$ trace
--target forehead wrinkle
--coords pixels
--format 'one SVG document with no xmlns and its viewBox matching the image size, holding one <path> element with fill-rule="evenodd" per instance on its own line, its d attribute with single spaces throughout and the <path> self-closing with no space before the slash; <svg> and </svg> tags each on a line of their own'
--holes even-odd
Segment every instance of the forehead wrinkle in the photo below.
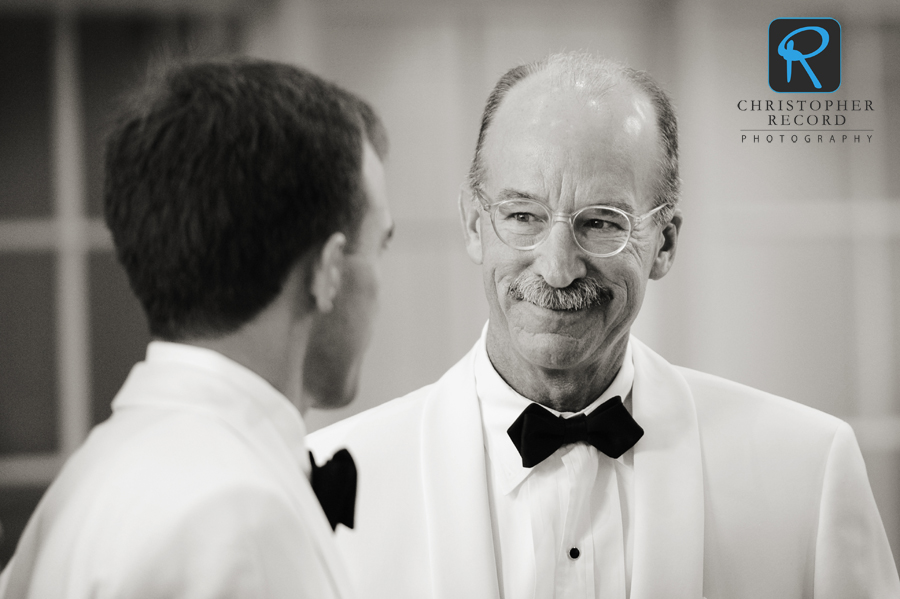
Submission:
<svg viewBox="0 0 900 599">
<path fill-rule="evenodd" d="M 634 190 L 637 182 L 637 176 L 635 165 L 626 154 L 610 149 L 619 147 L 623 144 L 618 142 L 619 134 L 604 137 L 599 137 L 586 148 L 573 145 L 564 148 L 563 168 L 559 172 L 559 191 L 568 193 L 579 200 L 578 204 L 601 203 L 617 200 L 625 202 L 634 195 L 627 190 Z"/>
</svg>

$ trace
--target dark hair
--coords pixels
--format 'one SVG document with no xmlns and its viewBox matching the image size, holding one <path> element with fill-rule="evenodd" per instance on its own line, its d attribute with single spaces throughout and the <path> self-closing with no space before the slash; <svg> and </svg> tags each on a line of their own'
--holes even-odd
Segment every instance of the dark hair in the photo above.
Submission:
<svg viewBox="0 0 900 599">
<path fill-rule="evenodd" d="M 106 143 L 104 212 L 119 258 L 146 313 L 152 335 L 168 340 L 216 336 L 232 332 L 253 318 L 279 294 L 289 273 L 301 258 L 339 230 L 353 240 L 368 207 L 361 179 L 363 140 L 369 138 L 381 158 L 386 150 L 386 135 L 374 111 L 359 98 L 300 68 L 261 60 L 235 59 L 181 64 L 160 69 L 125 107 Z"/>
<path fill-rule="evenodd" d="M 587 93 L 599 96 L 616 83 L 623 80 L 629 82 L 648 95 L 655 108 L 663 155 L 659 168 L 660 174 L 656 182 L 655 205 L 668 205 L 655 217 L 659 223 L 667 221 L 680 198 L 680 185 L 678 159 L 677 121 L 672 102 L 666 93 L 648 73 L 582 52 L 571 52 L 551 55 L 541 60 L 512 68 L 501 77 L 489 95 L 483 114 L 475 151 L 468 178 L 469 187 L 474 188 L 482 187 L 486 173 L 482 153 L 487 132 L 497 110 L 510 89 L 527 77 L 538 72 L 550 71 L 562 82 L 587 88 Z"/>
</svg>

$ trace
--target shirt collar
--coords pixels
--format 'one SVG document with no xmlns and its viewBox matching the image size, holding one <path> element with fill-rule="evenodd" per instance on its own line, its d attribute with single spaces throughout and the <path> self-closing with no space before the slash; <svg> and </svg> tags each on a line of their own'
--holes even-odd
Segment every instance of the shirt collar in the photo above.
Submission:
<svg viewBox="0 0 900 599">
<path fill-rule="evenodd" d="M 311 469 L 308 451 L 305 444 L 306 427 L 300 412 L 284 395 L 258 374 L 248 368 L 213 350 L 186 344 L 162 341 L 151 341 L 148 346 L 145 362 L 150 367 L 164 367 L 175 364 L 182 369 L 187 368 L 194 374 L 224 383 L 233 393 L 227 398 L 220 395 L 216 397 L 215 410 L 224 407 L 222 402 L 229 404 L 240 404 L 228 406 L 245 415 L 245 421 L 251 422 L 260 416 L 274 429 L 288 450 L 308 477 Z M 203 402 L 202 398 L 195 397 L 191 400 Z"/>
<path fill-rule="evenodd" d="M 486 326 L 477 345 L 474 366 L 476 391 L 480 404 L 485 435 L 485 448 L 490 460 L 495 482 L 501 493 L 508 494 L 524 481 L 535 468 L 522 467 L 521 457 L 506 431 L 525 409 L 533 402 L 512 389 L 494 368 L 486 351 Z M 579 412 L 560 412 L 542 405 L 551 413 L 567 418 L 582 414 L 589 414 L 605 401 L 617 395 L 623 398 L 624 405 L 631 413 L 631 391 L 634 379 L 634 368 L 632 358 L 631 340 L 627 344 L 622 366 L 610 385 L 597 399 Z M 618 459 L 624 464 L 630 463 L 623 456 Z"/>
</svg>

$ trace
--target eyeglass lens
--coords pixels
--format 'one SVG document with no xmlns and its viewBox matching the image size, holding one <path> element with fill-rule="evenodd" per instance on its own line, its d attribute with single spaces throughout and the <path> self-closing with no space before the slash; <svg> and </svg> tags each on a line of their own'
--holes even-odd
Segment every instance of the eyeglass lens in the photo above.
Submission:
<svg viewBox="0 0 900 599">
<path fill-rule="evenodd" d="M 528 249 L 534 247 L 546 238 L 553 223 L 553 217 L 547 207 L 542 204 L 528 200 L 508 200 L 494 206 L 493 225 L 500 239 L 512 247 L 519 249 Z M 596 254 L 606 254 L 618 251 L 628 242 L 631 226 L 629 219 L 624 214 L 611 209 L 600 207 L 590 207 L 579 212 L 572 223 L 576 241 L 585 251 Z"/>
</svg>

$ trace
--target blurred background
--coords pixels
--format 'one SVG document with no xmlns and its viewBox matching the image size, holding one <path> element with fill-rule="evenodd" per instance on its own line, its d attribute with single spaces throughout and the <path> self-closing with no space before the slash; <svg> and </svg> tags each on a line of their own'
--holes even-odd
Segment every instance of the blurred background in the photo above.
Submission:
<svg viewBox="0 0 900 599">
<path fill-rule="evenodd" d="M 900 209 L 900 4 L 895 0 L 819 1 L 668 0 L 540 1 L 479 0 L 0 0 L 0 526 L 0 567 L 7 562 L 29 514 L 65 459 L 83 440 L 93 424 L 108 418 L 110 401 L 149 339 L 144 318 L 114 257 L 101 216 L 102 140 L 118 95 L 141 79 L 149 60 L 163 56 L 243 53 L 301 64 L 367 98 L 383 116 L 391 137 L 388 183 L 397 236 L 384 261 L 381 312 L 356 403 L 338 412 L 308 414 L 311 430 L 434 381 L 473 345 L 487 317 L 479 270 L 466 258 L 454 203 L 474 146 L 482 105 L 495 80 L 508 68 L 558 50 L 587 49 L 650 71 L 672 93 L 680 116 L 684 224 L 677 263 L 666 279 L 652 284 L 634 333 L 672 362 L 717 374 L 802 402 L 848 420 L 856 431 L 895 556 L 900 548 Z M 738 101 L 792 99 L 768 89 L 766 40 L 769 21 L 782 17 L 833 17 L 843 25 L 843 86 L 827 100 L 872 100 L 874 112 L 848 112 L 845 128 L 871 129 L 871 143 L 741 143 L 741 129 L 767 128 L 765 114 L 738 111 Z"/>
</svg>

